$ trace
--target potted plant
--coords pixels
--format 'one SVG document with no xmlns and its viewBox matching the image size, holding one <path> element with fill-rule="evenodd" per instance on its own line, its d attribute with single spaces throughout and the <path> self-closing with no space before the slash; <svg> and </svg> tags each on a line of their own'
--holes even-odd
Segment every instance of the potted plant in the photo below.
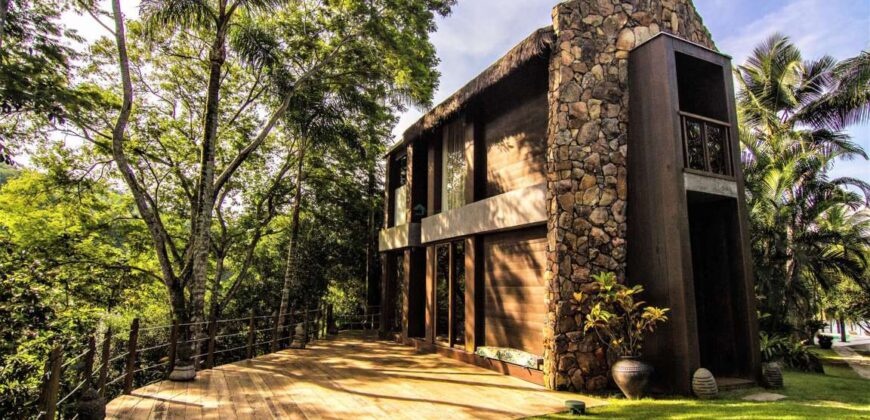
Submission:
<svg viewBox="0 0 870 420">
<path fill-rule="evenodd" d="M 821 349 L 831 349 L 832 347 L 833 341 L 833 337 L 829 335 L 819 334 L 817 338 L 818 338 L 818 344 Z"/>
<path fill-rule="evenodd" d="M 760 342 L 762 361 L 762 375 L 763 385 L 768 388 L 783 388 L 783 379 L 780 361 L 787 350 L 787 342 L 782 336 L 771 336 L 764 332 L 760 332 Z"/>
<path fill-rule="evenodd" d="M 582 307 L 586 307 L 590 309 L 583 321 L 584 333 L 592 332 L 618 358 L 611 369 L 613 380 L 628 399 L 637 399 L 643 396 L 653 370 L 652 366 L 640 360 L 643 339 L 645 333 L 654 331 L 657 324 L 667 321 L 667 309 L 650 306 L 636 297 L 645 290 L 640 285 L 629 287 L 618 282 L 614 273 L 601 273 L 593 276 L 595 289 L 589 293 L 574 293 L 574 300 Z"/>
</svg>

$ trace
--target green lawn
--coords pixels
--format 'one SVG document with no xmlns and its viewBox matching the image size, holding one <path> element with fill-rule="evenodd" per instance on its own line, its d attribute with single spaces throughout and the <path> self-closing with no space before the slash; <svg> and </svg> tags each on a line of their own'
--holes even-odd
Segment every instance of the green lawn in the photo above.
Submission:
<svg viewBox="0 0 870 420">
<path fill-rule="evenodd" d="M 753 402 L 740 400 L 743 396 L 757 392 L 768 392 L 760 388 L 735 391 L 720 394 L 720 399 L 708 401 L 692 399 L 646 399 L 638 401 L 631 401 L 615 398 L 607 399 L 608 405 L 589 409 L 587 416 L 582 417 L 560 414 L 534 418 L 538 420 L 551 419 L 612 418 L 673 419 L 751 419 L 856 418 L 870 418 L 870 380 L 845 377 L 794 372 L 784 372 L 785 389 L 769 391 L 789 396 L 787 399 L 776 402 Z"/>
<path fill-rule="evenodd" d="M 868 358 L 864 356 L 858 355 L 851 357 L 845 357 L 840 355 L 831 349 L 821 349 L 817 347 L 810 347 L 810 351 L 816 355 L 820 360 L 827 375 L 849 378 L 861 378 L 853 369 L 851 369 L 848 364 L 849 361 L 860 361 Z"/>
</svg>

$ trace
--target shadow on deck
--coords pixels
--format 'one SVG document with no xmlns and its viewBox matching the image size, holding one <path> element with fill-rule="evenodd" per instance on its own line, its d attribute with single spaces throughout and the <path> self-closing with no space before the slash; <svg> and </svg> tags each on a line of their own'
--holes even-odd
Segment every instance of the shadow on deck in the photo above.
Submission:
<svg viewBox="0 0 870 420">
<path fill-rule="evenodd" d="M 305 350 L 288 350 L 199 372 L 196 380 L 188 383 L 160 382 L 136 390 L 131 394 L 114 399 L 107 407 L 108 418 L 136 419 L 157 418 L 242 418 L 319 419 L 404 418 L 473 419 L 516 418 L 565 411 L 565 399 L 584 399 L 588 406 L 600 404 L 598 400 L 575 394 L 550 391 L 534 384 L 434 354 L 416 354 L 413 348 L 386 341 L 379 341 L 371 333 L 345 332 L 340 335 L 312 343 Z"/>
</svg>

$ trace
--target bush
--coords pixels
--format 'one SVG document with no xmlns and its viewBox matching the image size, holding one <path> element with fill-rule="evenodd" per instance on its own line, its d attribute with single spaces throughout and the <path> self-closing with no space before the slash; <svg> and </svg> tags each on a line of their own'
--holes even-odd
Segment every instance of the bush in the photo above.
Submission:
<svg viewBox="0 0 870 420">
<path fill-rule="evenodd" d="M 781 335 L 774 335 L 772 336 L 762 332 L 760 338 L 762 357 L 763 362 L 771 362 L 778 361 L 789 367 L 799 370 L 809 372 L 824 373 L 820 360 L 813 354 L 808 349 L 804 344 L 787 336 Z"/>
<path fill-rule="evenodd" d="M 818 344 L 821 349 L 831 349 L 832 347 L 833 341 L 833 337 L 832 337 L 828 335 L 820 335 L 822 334 L 818 335 Z"/>
</svg>

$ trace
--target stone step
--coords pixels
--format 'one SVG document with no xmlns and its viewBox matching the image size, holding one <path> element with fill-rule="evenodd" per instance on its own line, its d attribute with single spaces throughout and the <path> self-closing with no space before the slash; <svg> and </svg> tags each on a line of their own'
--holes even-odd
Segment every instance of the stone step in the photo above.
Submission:
<svg viewBox="0 0 870 420">
<path fill-rule="evenodd" d="M 743 378 L 727 377 L 717 377 L 716 380 L 718 389 L 720 392 L 725 391 L 729 391 L 739 389 L 751 388 L 757 385 L 753 380 Z"/>
</svg>

